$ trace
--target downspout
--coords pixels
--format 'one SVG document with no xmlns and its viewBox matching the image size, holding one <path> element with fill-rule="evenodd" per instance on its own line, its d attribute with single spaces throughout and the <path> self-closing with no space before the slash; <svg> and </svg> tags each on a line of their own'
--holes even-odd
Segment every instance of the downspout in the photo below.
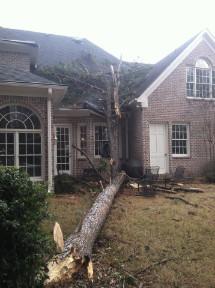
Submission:
<svg viewBox="0 0 215 288">
<path fill-rule="evenodd" d="M 47 124 L 48 134 L 47 132 L 48 140 L 48 192 L 51 192 L 52 186 L 52 150 L 52 132 L 51 134 L 52 129 L 51 112 L 51 108 L 52 92 L 52 88 L 48 88 L 48 92 L 47 107 Z"/>
</svg>

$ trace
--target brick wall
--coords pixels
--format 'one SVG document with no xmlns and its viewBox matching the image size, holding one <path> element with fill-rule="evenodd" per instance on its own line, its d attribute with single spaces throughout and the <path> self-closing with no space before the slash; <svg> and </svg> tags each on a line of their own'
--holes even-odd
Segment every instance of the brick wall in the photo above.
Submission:
<svg viewBox="0 0 215 288">
<path fill-rule="evenodd" d="M 149 153 L 150 149 L 149 140 L 149 123 L 164 123 L 168 126 L 169 164 L 170 172 L 174 172 L 178 165 L 183 165 L 188 173 L 199 175 L 203 173 L 206 166 L 206 160 L 204 138 L 202 131 L 204 116 L 205 112 L 213 117 L 215 110 L 215 104 L 214 100 L 210 101 L 204 100 L 197 100 L 187 99 L 186 94 L 186 66 L 195 66 L 195 62 L 199 57 L 208 59 L 213 67 L 215 67 L 215 55 L 213 51 L 205 42 L 201 42 L 190 54 L 165 80 L 149 97 L 148 102 L 148 108 L 142 108 L 142 118 L 139 109 L 131 114 L 131 119 L 132 123 L 130 125 L 130 152 L 132 157 L 137 157 L 142 150 L 141 160 L 146 166 L 150 165 L 150 157 Z M 172 147 L 171 139 L 172 127 L 173 122 L 186 123 L 190 125 L 190 157 L 179 158 L 173 157 L 171 153 Z"/>
<path fill-rule="evenodd" d="M 70 125 L 71 137 L 71 144 L 78 145 L 78 139 L 77 141 L 78 131 L 78 125 L 79 123 L 84 124 L 86 124 L 87 138 L 87 154 L 95 164 L 97 166 L 99 166 L 101 161 L 100 159 L 94 157 L 94 123 L 105 123 L 104 119 L 95 115 L 91 115 L 91 116 L 86 117 L 82 117 L 60 116 L 54 116 L 54 124 L 57 125 Z M 72 165 L 72 175 L 75 176 L 82 176 L 84 168 L 91 168 L 89 161 L 85 159 L 87 158 L 80 158 L 78 157 L 78 153 L 75 149 L 71 147 Z"/>
<path fill-rule="evenodd" d="M 30 57 L 28 53 L 11 52 L 5 51 L 0 51 L 0 61 L 6 64 L 8 64 L 16 67 L 28 72 L 30 72 Z"/>
</svg>

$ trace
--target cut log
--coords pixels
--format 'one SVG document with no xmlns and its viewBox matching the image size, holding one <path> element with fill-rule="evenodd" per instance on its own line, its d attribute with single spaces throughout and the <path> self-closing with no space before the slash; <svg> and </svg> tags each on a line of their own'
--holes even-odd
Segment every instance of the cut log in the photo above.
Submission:
<svg viewBox="0 0 215 288">
<path fill-rule="evenodd" d="M 174 191 L 180 192 L 181 191 L 185 192 L 200 193 L 204 193 L 204 191 L 199 188 L 192 188 L 178 187 L 174 187 L 174 189 L 173 187 Z"/>
<path fill-rule="evenodd" d="M 93 245 L 106 219 L 108 213 L 112 204 L 114 198 L 124 181 L 126 176 L 124 173 L 121 173 L 113 180 L 111 185 L 107 186 L 104 191 L 99 194 L 92 207 L 86 215 L 84 219 L 81 227 L 80 232 L 72 234 L 67 239 L 64 243 L 64 250 L 65 252 L 55 257 L 49 262 L 48 267 L 49 272 L 48 273 L 49 279 L 45 283 L 45 287 L 57 287 L 54 285 L 61 283 L 66 280 L 72 278 L 73 273 L 78 272 L 82 268 L 87 268 L 88 272 L 88 277 L 92 282 L 93 278 L 93 273 L 91 257 Z"/>
<path fill-rule="evenodd" d="M 172 188 L 166 189 L 165 187 L 165 189 L 158 187 L 154 187 L 157 192 L 162 192 L 172 194 L 176 194 L 178 193 L 172 190 L 170 189 Z"/>
</svg>

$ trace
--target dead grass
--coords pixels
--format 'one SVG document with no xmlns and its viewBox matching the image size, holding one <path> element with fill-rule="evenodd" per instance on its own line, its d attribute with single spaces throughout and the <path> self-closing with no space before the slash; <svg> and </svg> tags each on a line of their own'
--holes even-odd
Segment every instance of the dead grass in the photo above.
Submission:
<svg viewBox="0 0 215 288">
<path fill-rule="evenodd" d="M 168 288 L 172 287 L 191 288 L 215 288 L 215 209 L 215 198 L 210 198 L 215 196 L 215 185 L 201 184 L 186 186 L 202 188 L 205 192 L 204 194 L 188 193 L 178 193 L 177 196 L 183 197 L 191 202 L 198 204 L 198 209 L 178 200 L 165 199 L 162 193 L 157 194 L 155 198 L 146 198 L 137 195 L 137 189 L 123 188 L 116 198 L 103 229 L 94 247 L 93 258 L 95 273 L 95 281 L 92 287 L 133 287 Z M 88 210 L 94 199 L 90 196 L 65 195 L 61 196 L 55 196 L 50 199 L 51 208 L 62 228 L 65 236 L 69 235 L 78 223 L 84 210 Z M 84 278 L 79 278 L 72 287 L 88 287 Z M 53 222 L 47 224 L 47 229 L 51 230 Z M 157 262 L 162 264 L 150 266 Z"/>
</svg>

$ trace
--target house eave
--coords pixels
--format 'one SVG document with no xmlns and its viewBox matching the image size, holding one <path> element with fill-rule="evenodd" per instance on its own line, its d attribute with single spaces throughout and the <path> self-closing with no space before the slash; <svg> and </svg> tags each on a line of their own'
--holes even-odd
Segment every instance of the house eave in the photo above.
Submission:
<svg viewBox="0 0 215 288">
<path fill-rule="evenodd" d="M 81 117 L 87 117 L 91 115 L 95 115 L 103 118 L 104 116 L 89 109 L 77 108 L 61 108 L 61 107 L 55 110 L 55 115 L 58 116 L 64 116 Z"/>
<path fill-rule="evenodd" d="M 54 105 L 59 105 L 60 102 L 63 98 L 66 92 L 68 87 L 66 86 L 51 85 L 47 84 L 35 83 L 27 83 L 7 82 L 4 82 L 0 83 L 0 95 L 22 96 L 27 97 L 48 97 L 48 91 L 51 87 L 52 91 Z"/>
</svg>

